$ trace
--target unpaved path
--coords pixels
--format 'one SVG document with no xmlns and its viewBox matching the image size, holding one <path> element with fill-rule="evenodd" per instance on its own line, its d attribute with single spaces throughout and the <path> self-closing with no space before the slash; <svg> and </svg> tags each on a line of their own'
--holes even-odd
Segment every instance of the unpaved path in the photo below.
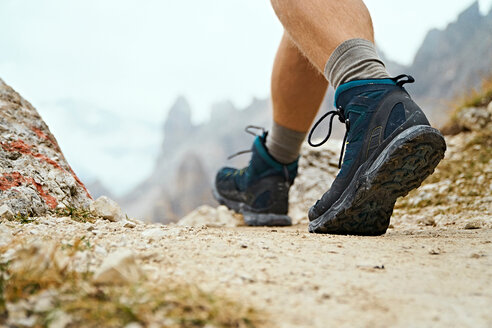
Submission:
<svg viewBox="0 0 492 328">
<path fill-rule="evenodd" d="M 113 223 L 101 220 L 94 223 L 79 223 L 67 218 L 46 218 L 39 224 L 20 224 L 3 222 L 17 239 L 44 241 L 53 240 L 63 244 L 71 244 L 75 239 L 83 237 L 89 248 L 78 253 L 81 263 L 94 271 L 108 254 L 128 247 L 137 255 L 138 261 L 147 274 L 148 279 L 175 279 L 196 284 L 207 291 L 228 295 L 236 300 L 250 304 L 263 311 L 269 319 L 267 327 L 492 327 L 492 230 L 488 228 L 469 230 L 461 228 L 437 228 L 424 225 L 390 229 L 386 235 L 379 237 L 336 236 L 308 234 L 305 224 L 287 228 L 249 228 L 245 227 L 221 228 L 168 226 L 139 224 L 132 228 L 124 227 L 122 223 Z"/>
<path fill-rule="evenodd" d="M 199 229 L 179 234 L 179 242 L 174 238 L 163 238 L 149 253 L 156 255 L 147 260 L 168 274 L 184 276 L 206 289 L 224 291 L 265 310 L 278 327 L 337 327 L 341 326 L 386 327 L 403 326 L 492 327 L 492 230 L 438 230 L 434 229 L 390 231 L 383 237 L 364 237 L 317 235 L 308 234 L 305 225 L 286 229 L 271 229 L 263 228 Z"/>
</svg>

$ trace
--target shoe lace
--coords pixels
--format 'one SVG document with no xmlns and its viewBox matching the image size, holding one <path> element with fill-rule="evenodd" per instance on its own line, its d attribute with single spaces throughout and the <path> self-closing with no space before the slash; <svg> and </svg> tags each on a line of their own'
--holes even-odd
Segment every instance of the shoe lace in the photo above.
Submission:
<svg viewBox="0 0 492 328">
<path fill-rule="evenodd" d="M 268 134 L 267 133 L 267 131 L 262 127 L 257 126 L 253 125 L 249 125 L 245 127 L 244 131 L 249 134 L 253 135 L 255 137 Z M 227 157 L 229 158 L 226 159 L 230 160 L 236 157 L 245 154 L 250 153 L 253 151 L 250 149 L 246 150 L 245 150 L 237 152 Z M 287 187 L 289 187 L 290 175 L 287 166 L 283 165 L 283 172 L 285 179 Z M 247 168 L 244 168 L 240 170 L 235 172 L 235 174 L 243 175 L 245 172 Z M 261 134 L 256 133 L 253 131 L 257 130 L 255 131 L 261 131 Z"/>
<path fill-rule="evenodd" d="M 338 115 L 338 118 L 341 123 L 345 123 L 346 127 L 346 131 L 344 137 L 341 151 L 339 161 L 338 167 L 341 168 L 343 156 L 345 148 L 347 138 L 350 127 L 350 119 L 346 118 L 341 107 L 336 110 L 330 111 L 326 113 L 315 123 L 308 136 L 308 142 L 310 146 L 315 147 L 319 147 L 327 142 L 331 135 L 332 131 L 332 127 L 334 118 Z M 330 116 L 329 127 L 328 132 L 325 138 L 321 142 L 317 143 L 312 143 L 312 137 L 314 132 L 323 121 Z"/>
<path fill-rule="evenodd" d="M 253 125 L 248 125 L 244 130 L 245 132 L 254 136 L 255 137 L 262 135 L 266 134 L 266 130 L 262 127 L 257 126 Z M 235 153 L 229 156 L 228 156 L 227 160 L 230 160 L 236 157 L 245 154 L 250 153 L 253 151 L 250 149 L 246 150 L 243 150 Z M 261 131 L 261 134 L 255 133 L 254 130 Z"/>
<path fill-rule="evenodd" d="M 325 113 L 314 125 L 309 134 L 308 138 L 308 142 L 310 146 L 315 147 L 319 147 L 328 141 L 331 135 L 332 131 L 332 127 L 335 116 L 338 116 L 340 122 L 346 124 L 346 130 L 343 141 L 341 152 L 340 154 L 338 168 L 341 168 L 347 138 L 350 127 L 350 120 L 344 116 L 343 110 L 340 105 L 336 110 Z M 321 123 L 323 121 L 330 115 L 329 129 L 326 137 L 320 142 L 315 145 L 312 141 L 312 137 L 314 132 Z M 415 79 L 410 75 L 402 74 L 390 79 L 395 82 L 397 86 L 402 87 L 407 83 L 414 83 Z"/>
</svg>

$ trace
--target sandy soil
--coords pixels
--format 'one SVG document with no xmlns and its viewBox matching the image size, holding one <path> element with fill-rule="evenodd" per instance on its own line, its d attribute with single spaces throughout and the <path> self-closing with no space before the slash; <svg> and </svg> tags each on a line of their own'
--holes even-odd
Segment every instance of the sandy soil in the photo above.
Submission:
<svg viewBox="0 0 492 328">
<path fill-rule="evenodd" d="M 319 236 L 307 233 L 304 225 L 287 229 L 241 228 L 193 230 L 179 235 L 179 243 L 173 238 L 163 239 L 157 248 L 149 251 L 148 261 L 167 274 L 184 276 L 209 290 L 222 290 L 267 311 L 275 325 L 281 327 L 337 327 L 341 326 L 376 327 L 405 326 L 488 327 L 492 325 L 492 234 L 492 230 L 440 230 L 432 229 L 393 231 L 382 237 Z"/>
<path fill-rule="evenodd" d="M 308 234 L 305 224 L 287 228 L 249 228 L 245 227 L 221 228 L 167 226 L 140 224 L 133 228 L 125 228 L 121 222 L 112 223 L 102 220 L 95 223 L 79 223 L 67 218 L 46 218 L 39 224 L 4 223 L 15 237 L 30 240 L 56 240 L 63 244 L 84 236 L 86 242 L 91 245 L 88 250 L 79 254 L 81 262 L 94 270 L 109 253 L 125 248 L 133 250 L 149 279 L 169 278 L 193 283 L 208 291 L 226 295 L 264 311 L 269 320 L 266 327 L 450 327 L 492 327 L 492 230 L 488 228 L 469 230 L 455 228 L 440 228 L 425 226 L 390 229 L 386 235 L 379 237 L 334 236 Z"/>
</svg>

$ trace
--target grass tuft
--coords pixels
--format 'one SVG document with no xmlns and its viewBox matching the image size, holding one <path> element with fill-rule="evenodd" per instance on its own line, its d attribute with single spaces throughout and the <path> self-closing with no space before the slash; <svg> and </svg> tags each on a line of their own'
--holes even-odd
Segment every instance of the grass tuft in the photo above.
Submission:
<svg viewBox="0 0 492 328">
<path fill-rule="evenodd" d="M 471 107 L 484 107 L 488 105 L 492 100 L 492 75 L 487 78 L 483 78 L 481 86 L 478 90 L 472 90 L 462 97 L 458 99 L 454 102 L 460 104 L 451 112 L 449 121 L 440 129 L 446 135 L 455 135 L 462 132 L 466 132 L 469 130 L 461 124 L 459 120 L 459 114 L 464 110 Z"/>
<path fill-rule="evenodd" d="M 36 220 L 37 220 L 36 218 L 28 214 L 24 214 L 20 212 L 18 212 L 14 217 L 9 220 L 11 221 L 18 222 L 22 224 L 25 224 L 37 222 Z"/>
<path fill-rule="evenodd" d="M 65 206 L 66 207 L 62 208 L 56 210 L 56 215 L 62 217 L 69 217 L 73 220 L 79 222 L 85 223 L 86 222 L 94 223 L 99 217 L 90 211 L 90 210 L 74 206 L 75 205 L 69 204 L 64 204 Z"/>
<path fill-rule="evenodd" d="M 42 248 L 33 245 L 20 248 L 9 262 L 0 264 L 0 324 L 8 319 L 6 309 L 6 303 L 15 303 L 23 300 L 30 304 L 44 291 L 51 291 L 53 307 L 47 311 L 38 313 L 32 309 L 28 312 L 37 317 L 35 326 L 48 326 L 54 319 L 54 313 L 65 313 L 71 317 L 70 327 L 123 327 L 130 323 L 139 323 L 144 326 L 153 325 L 161 327 L 183 327 L 187 328 L 202 327 L 246 328 L 263 326 L 260 313 L 252 308 L 231 300 L 224 296 L 206 292 L 193 285 L 169 280 L 163 281 L 137 281 L 124 285 L 97 285 L 92 282 L 92 273 L 88 271 L 79 272 L 72 267 L 75 254 L 83 243 L 83 237 L 69 250 L 56 247 Z"/>
</svg>

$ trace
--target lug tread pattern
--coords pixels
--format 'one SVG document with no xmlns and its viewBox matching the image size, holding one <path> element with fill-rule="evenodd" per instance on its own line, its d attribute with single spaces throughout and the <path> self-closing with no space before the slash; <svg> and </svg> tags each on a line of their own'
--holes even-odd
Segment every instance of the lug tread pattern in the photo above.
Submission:
<svg viewBox="0 0 492 328">
<path fill-rule="evenodd" d="M 433 173 L 436 167 L 443 158 L 446 147 L 444 139 L 440 133 L 418 135 L 406 141 L 392 152 L 386 160 L 371 175 L 363 177 L 356 190 L 352 202 L 330 217 L 324 219 L 320 224 L 313 221 L 310 225 L 310 232 L 323 233 L 378 236 L 385 233 L 389 225 L 394 206 L 397 198 L 405 196 L 412 190 L 419 187 L 425 179 Z"/>
</svg>

